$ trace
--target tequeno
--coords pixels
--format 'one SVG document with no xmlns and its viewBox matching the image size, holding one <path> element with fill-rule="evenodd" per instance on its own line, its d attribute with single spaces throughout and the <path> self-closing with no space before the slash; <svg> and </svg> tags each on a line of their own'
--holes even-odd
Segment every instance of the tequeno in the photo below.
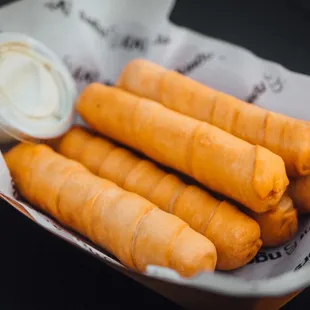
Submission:
<svg viewBox="0 0 310 310">
<path fill-rule="evenodd" d="M 298 226 L 298 222 L 297 213 L 293 205 L 292 199 L 285 193 L 282 197 L 279 203 L 271 210 L 265 213 L 258 214 L 251 211 L 244 211 L 251 216 L 260 226 L 261 230 L 261 237 L 263 241 L 263 246 L 268 247 L 276 247 L 281 245 L 290 240 L 294 236 L 297 231 Z"/>
<path fill-rule="evenodd" d="M 247 263 L 255 256 L 262 244 L 259 225 L 253 220 L 240 211 L 236 207 L 225 201 L 219 201 L 198 187 L 186 184 L 172 174 L 167 173 L 150 161 L 144 160 L 125 148 L 119 147 L 110 141 L 91 134 L 82 128 L 76 127 L 65 134 L 60 141 L 57 149 L 60 153 L 85 165 L 90 171 L 99 176 L 110 180 L 126 190 L 136 193 L 149 200 L 163 210 L 177 216 L 186 222 L 195 230 L 204 235 L 213 242 L 217 250 L 217 269 L 228 270 L 239 268 Z"/>
<path fill-rule="evenodd" d="M 119 78 L 117 85 L 122 88 L 137 95 L 160 102 L 166 107 L 200 120 L 205 121 L 222 129 L 252 144 L 263 146 L 282 157 L 286 165 L 288 175 L 294 176 L 310 174 L 310 123 L 295 119 L 260 108 L 242 101 L 229 95 L 212 89 L 176 72 L 167 70 L 154 63 L 144 60 L 137 59 L 130 62 L 124 69 Z"/>
<path fill-rule="evenodd" d="M 135 270 L 142 271 L 150 264 L 168 267 L 174 269 L 184 276 L 191 276 L 201 271 L 213 271 L 216 264 L 216 250 L 212 242 L 205 237 L 191 229 L 188 224 L 177 217 L 161 210 L 147 200 L 136 194 L 128 192 L 120 188 L 114 183 L 95 176 L 80 164 L 56 153 L 48 146 L 42 145 L 19 144 L 5 155 L 5 159 L 14 181 L 26 199 L 31 203 L 52 215 L 61 223 L 84 235 L 97 244 L 113 254 L 125 265 Z"/>
<path fill-rule="evenodd" d="M 278 203 L 288 184 L 287 178 L 283 161 L 279 156 L 260 146 L 254 146 L 210 124 L 196 120 L 168 109 L 156 102 L 141 98 L 120 89 L 106 86 L 94 82 L 83 90 L 77 102 L 77 109 L 83 119 L 92 129 L 131 147 L 138 150 L 154 160 L 162 164 L 191 176 L 198 181 L 213 190 L 236 200 L 256 212 L 266 212 L 274 205 Z"/>
<path fill-rule="evenodd" d="M 288 192 L 294 203 L 299 213 L 310 213 L 310 176 L 305 176 L 307 177 L 303 177 L 292 179 L 290 180 L 290 184 L 288 188 Z"/>
</svg>

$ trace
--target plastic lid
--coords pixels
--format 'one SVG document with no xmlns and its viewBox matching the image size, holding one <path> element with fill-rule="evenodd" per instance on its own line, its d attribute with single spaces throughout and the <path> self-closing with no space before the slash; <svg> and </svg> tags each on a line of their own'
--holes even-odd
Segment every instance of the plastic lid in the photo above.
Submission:
<svg viewBox="0 0 310 310">
<path fill-rule="evenodd" d="M 69 72 L 56 55 L 40 42 L 21 34 L 15 33 L 0 33 L 0 128 L 15 139 L 22 141 L 37 142 L 48 139 L 54 138 L 64 133 L 72 124 L 74 112 L 74 101 L 77 93 L 74 82 Z"/>
</svg>

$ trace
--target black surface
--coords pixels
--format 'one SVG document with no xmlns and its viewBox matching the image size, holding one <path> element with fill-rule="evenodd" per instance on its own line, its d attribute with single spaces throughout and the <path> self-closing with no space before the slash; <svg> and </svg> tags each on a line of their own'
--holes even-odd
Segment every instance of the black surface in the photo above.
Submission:
<svg viewBox="0 0 310 310">
<path fill-rule="evenodd" d="M 258 1 L 238 0 L 217 0 L 213 1 L 195 0 L 191 1 L 179 0 L 171 17 L 172 21 L 198 31 L 245 47 L 260 56 L 266 59 L 278 62 L 290 69 L 296 71 L 303 73 L 310 74 L 310 63 L 309 59 L 310 41 L 308 40 L 310 32 L 310 0 L 262 0 Z"/>
<path fill-rule="evenodd" d="M 180 309 L 162 297 L 130 279 L 107 267 L 102 263 L 55 237 L 34 224 L 5 203 L 0 201 L 0 231 L 1 251 L 0 268 L 1 272 L 0 309 L 8 310 L 13 309 L 102 309 L 130 307 L 145 308 L 152 306 L 174 309 Z M 177 3 L 171 18 L 176 23 L 193 28 L 198 31 L 247 47 L 259 55 L 268 59 L 277 61 L 293 70 L 310 74 L 310 43 L 309 39 L 310 29 L 310 9 L 305 10 L 307 1 L 282 0 L 282 1 L 263 0 L 255 2 L 251 1 L 225 0 L 208 1 L 182 0 Z M 306 290 L 287 305 L 284 309 L 305 309 L 310 307 L 310 291 Z"/>
</svg>

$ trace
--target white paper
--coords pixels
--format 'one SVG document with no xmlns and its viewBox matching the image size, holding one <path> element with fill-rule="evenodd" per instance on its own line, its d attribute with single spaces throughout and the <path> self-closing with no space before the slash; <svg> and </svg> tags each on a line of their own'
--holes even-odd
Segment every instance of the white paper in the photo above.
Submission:
<svg viewBox="0 0 310 310">
<path fill-rule="evenodd" d="M 310 110 L 308 106 L 310 102 L 310 77 L 289 71 L 280 65 L 261 59 L 245 49 L 194 32 L 174 25 L 168 22 L 169 13 L 175 1 L 161 0 L 156 1 L 148 0 L 99 0 L 51 1 L 23 0 L 0 9 L 0 30 L 5 31 L 21 32 L 40 40 L 53 50 L 64 60 L 74 77 L 79 90 L 89 83 L 95 81 L 110 84 L 114 83 L 123 67 L 131 59 L 141 57 L 154 61 L 168 68 L 176 70 L 212 87 L 271 110 L 301 119 L 310 120 Z M 173 273 L 157 267 L 150 267 L 147 272 L 154 276 L 208 289 L 221 290 L 228 294 L 249 293 L 256 294 L 283 293 L 310 284 L 310 218 L 304 218 L 299 225 L 299 231 L 295 238 L 282 247 L 269 250 L 262 249 L 253 261 L 245 267 L 229 273 L 217 272 L 213 275 L 202 275 L 190 280 L 181 279 Z M 78 236 L 66 230 L 50 219 L 27 205 L 23 206 L 37 223 L 59 236 L 93 254 L 115 264 L 120 264 Z M 14 199 L 8 170 L 0 156 L 0 191 Z M 145 8 L 149 5 L 153 5 L 149 11 Z"/>
</svg>

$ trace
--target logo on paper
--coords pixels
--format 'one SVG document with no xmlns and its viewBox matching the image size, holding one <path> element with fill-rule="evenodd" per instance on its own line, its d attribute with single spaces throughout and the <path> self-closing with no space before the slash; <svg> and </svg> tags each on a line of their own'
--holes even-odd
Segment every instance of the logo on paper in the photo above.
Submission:
<svg viewBox="0 0 310 310">
<path fill-rule="evenodd" d="M 134 35 L 130 34 L 126 34 L 124 35 L 120 35 L 119 39 L 117 39 L 118 43 L 113 43 L 111 47 L 114 48 L 120 48 L 127 51 L 135 51 L 144 52 L 147 50 L 148 46 L 148 40 L 147 38 Z"/>
<path fill-rule="evenodd" d="M 160 34 L 158 35 L 157 36 L 153 42 L 153 45 L 167 45 L 171 42 L 171 38 L 170 37 L 165 35 Z"/>
<path fill-rule="evenodd" d="M 101 78 L 99 69 L 86 67 L 85 65 L 81 64 L 81 61 L 77 62 L 74 62 L 69 56 L 65 56 L 63 60 L 65 64 L 68 68 L 75 81 L 78 85 L 79 89 L 81 90 L 87 85 L 94 82 L 98 82 L 111 86 L 114 84 L 111 80 L 105 78 Z"/>
<path fill-rule="evenodd" d="M 181 67 L 174 69 L 179 73 L 185 75 L 190 73 L 206 62 L 212 59 L 214 55 L 213 53 L 206 53 L 208 54 L 203 53 L 199 53 L 189 62 Z"/>
<path fill-rule="evenodd" d="M 295 241 L 293 242 L 291 242 L 287 244 L 284 248 L 285 251 L 287 255 L 291 255 L 295 250 L 297 247 L 297 242 Z"/>
<path fill-rule="evenodd" d="M 305 257 L 304 257 L 303 261 L 294 268 L 294 271 L 298 271 L 299 270 L 303 267 L 309 262 L 310 258 L 310 253 Z"/>
<path fill-rule="evenodd" d="M 254 85 L 253 89 L 251 93 L 245 100 L 249 103 L 255 103 L 261 95 L 265 93 L 267 91 L 267 87 L 273 94 L 278 94 L 282 92 L 284 87 L 284 81 L 279 76 L 275 76 L 270 73 L 264 73 L 263 77 L 263 81 L 262 81 L 258 84 Z"/>
<path fill-rule="evenodd" d="M 66 56 L 65 58 L 64 56 L 64 62 L 70 71 L 73 77 L 78 83 L 82 82 L 87 84 L 98 81 L 100 76 L 99 70 L 87 68 L 84 66 L 80 64 L 75 64 L 70 57 Z"/>
<path fill-rule="evenodd" d="M 70 15 L 71 11 L 72 11 L 72 7 L 73 5 L 71 0 L 64 0 L 60 1 L 50 1 L 44 4 L 44 6 L 48 8 L 49 10 L 54 11 L 58 11 L 58 10 L 62 12 L 63 14 L 67 16 Z"/>
<path fill-rule="evenodd" d="M 262 94 L 266 92 L 266 87 L 264 82 L 263 81 L 258 84 L 254 85 L 253 89 L 250 95 L 246 98 L 246 102 L 250 103 L 254 103 Z"/>
<path fill-rule="evenodd" d="M 271 253 L 262 252 L 258 252 L 258 254 L 247 264 L 251 264 L 256 263 L 256 264 L 260 263 L 264 263 L 271 260 L 276 260 L 282 257 L 283 256 L 280 250 L 275 252 Z"/>
<path fill-rule="evenodd" d="M 84 11 L 80 11 L 79 15 L 81 20 L 87 24 L 98 33 L 101 35 L 99 36 L 105 37 L 109 35 L 110 33 L 115 31 L 114 26 L 105 27 L 100 24 L 99 21 L 94 18 L 87 15 Z"/>
<path fill-rule="evenodd" d="M 272 92 L 277 94 L 282 92 L 284 85 L 284 81 L 278 76 L 276 76 L 276 77 L 269 73 L 265 73 L 264 75 L 264 79 L 268 85 Z"/>
</svg>

